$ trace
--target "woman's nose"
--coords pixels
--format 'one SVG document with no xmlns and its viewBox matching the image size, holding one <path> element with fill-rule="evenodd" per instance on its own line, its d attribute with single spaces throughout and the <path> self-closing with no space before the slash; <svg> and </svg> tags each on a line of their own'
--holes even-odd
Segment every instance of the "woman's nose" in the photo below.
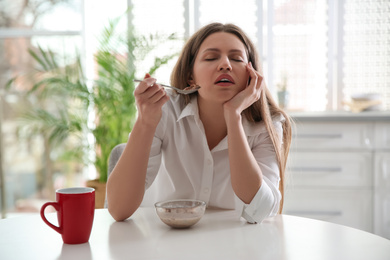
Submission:
<svg viewBox="0 0 390 260">
<path fill-rule="evenodd" d="M 220 71 L 222 70 L 226 70 L 231 71 L 232 69 L 230 61 L 227 57 L 222 59 L 221 60 L 221 61 L 218 66 L 218 70 Z"/>
</svg>

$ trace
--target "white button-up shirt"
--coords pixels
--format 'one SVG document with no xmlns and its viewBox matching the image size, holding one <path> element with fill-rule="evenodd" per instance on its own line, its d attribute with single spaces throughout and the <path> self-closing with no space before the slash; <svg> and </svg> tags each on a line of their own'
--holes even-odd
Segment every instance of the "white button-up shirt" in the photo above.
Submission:
<svg viewBox="0 0 390 260">
<path fill-rule="evenodd" d="M 207 142 L 203 125 L 199 117 L 197 101 L 196 97 L 192 98 L 191 102 L 182 109 L 180 96 L 169 92 L 170 99 L 162 108 L 162 118 L 156 130 L 151 150 L 146 177 L 146 189 L 143 205 L 148 205 L 157 201 L 173 199 L 198 199 L 206 202 L 208 207 L 216 207 L 224 209 L 234 209 L 250 223 L 260 222 L 264 219 L 277 213 L 279 207 L 281 196 L 278 189 L 279 183 L 279 170 L 274 149 L 268 133 L 263 123 L 250 123 L 244 116 L 242 121 L 249 145 L 261 169 L 263 176 L 263 181 L 261 186 L 250 204 L 243 203 L 235 194 L 231 184 L 227 136 L 219 144 L 210 151 Z M 282 133 L 282 126 L 283 116 L 272 118 L 281 139 Z"/>
</svg>

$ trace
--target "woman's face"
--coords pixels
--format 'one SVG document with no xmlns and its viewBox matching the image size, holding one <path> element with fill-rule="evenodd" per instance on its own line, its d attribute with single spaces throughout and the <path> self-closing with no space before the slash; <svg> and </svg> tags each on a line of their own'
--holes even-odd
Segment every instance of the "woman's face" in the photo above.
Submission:
<svg viewBox="0 0 390 260">
<path fill-rule="evenodd" d="M 224 103 L 234 97 L 237 93 L 241 91 L 247 86 L 249 74 L 246 68 L 248 61 L 244 44 L 240 41 L 238 37 L 230 33 L 219 32 L 210 35 L 205 39 L 201 45 L 194 63 L 192 78 L 191 83 L 201 86 L 198 92 L 199 97 L 197 98 L 214 102 Z"/>
</svg>

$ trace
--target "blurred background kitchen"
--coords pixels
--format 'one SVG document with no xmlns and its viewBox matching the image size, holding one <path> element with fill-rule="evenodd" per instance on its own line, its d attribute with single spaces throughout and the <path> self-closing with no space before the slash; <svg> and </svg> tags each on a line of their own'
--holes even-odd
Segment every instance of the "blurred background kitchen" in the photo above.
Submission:
<svg viewBox="0 0 390 260">
<path fill-rule="evenodd" d="M 1 218 L 13 217 L 23 214 L 36 214 L 45 200 L 52 200 L 55 189 L 66 187 L 105 184 L 107 152 L 117 143 L 124 142 L 123 137 L 111 137 L 113 132 L 103 126 L 118 124 L 113 117 L 122 118 L 126 124 L 120 135 L 127 136 L 136 113 L 131 95 L 134 87 L 133 78 L 141 78 L 149 70 L 160 82 L 169 84 L 170 71 L 186 38 L 201 26 L 213 21 L 234 23 L 243 28 L 257 45 L 262 61 L 266 82 L 278 103 L 287 110 L 296 123 L 289 167 L 285 209 L 284 213 L 309 217 L 347 225 L 390 238 L 390 0 L 248 0 L 244 1 L 222 0 L 109 0 L 0 0 L 0 194 Z M 98 105 L 112 102 L 113 108 L 126 101 L 131 110 L 108 112 L 109 108 Z M 115 93 L 108 93 L 106 89 L 115 89 Z M 127 92 L 128 101 L 121 99 Z M 96 178 L 98 184 L 90 184 Z"/>
</svg>

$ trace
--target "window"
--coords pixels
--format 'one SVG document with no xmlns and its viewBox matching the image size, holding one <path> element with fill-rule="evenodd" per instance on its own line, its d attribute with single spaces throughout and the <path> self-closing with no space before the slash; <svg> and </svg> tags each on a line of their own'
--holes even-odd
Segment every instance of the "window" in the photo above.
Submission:
<svg viewBox="0 0 390 260">
<path fill-rule="evenodd" d="M 255 0 L 242 1 L 237 5 L 237 1 L 231 0 L 219 0 L 215 1 L 201 0 L 199 2 L 199 25 L 202 26 L 212 22 L 233 23 L 241 27 L 248 35 L 252 39 L 255 44 L 258 42 L 257 36 L 258 30 L 257 26 L 258 22 L 257 20 L 262 18 L 257 16 L 258 7 Z"/>
<path fill-rule="evenodd" d="M 360 93 L 379 93 L 382 95 L 383 109 L 390 110 L 390 12 L 390 2 L 385 0 L 379 1 L 346 0 L 344 6 L 339 7 L 343 9 L 343 35 L 340 40 L 342 45 L 341 76 L 342 80 L 339 83 L 339 87 L 342 97 L 347 97 L 353 94 Z"/>
<path fill-rule="evenodd" d="M 384 0 L 362 1 L 343 0 L 290 0 L 260 1 L 252 0 L 246 1 L 220 0 L 211 1 L 201 0 L 165 1 L 164 4 L 151 0 L 146 1 L 132 0 L 134 25 L 137 30 L 144 31 L 156 30 L 166 32 L 170 29 L 187 36 L 200 27 L 211 22 L 235 23 L 245 31 L 257 46 L 262 59 L 266 82 L 271 91 L 276 95 L 280 83 L 286 78 L 289 95 L 289 103 L 287 109 L 291 111 L 334 111 L 346 109 L 342 102 L 349 99 L 354 93 L 379 93 L 382 98 L 382 108 L 388 110 L 390 106 L 390 77 L 389 73 L 390 45 L 389 21 L 390 11 L 389 2 Z M 169 74 L 174 62 L 168 65 L 163 74 L 164 82 L 169 79 Z M 159 17 L 157 22 L 150 17 Z M 157 8 L 151 10 L 152 5 Z M 180 49 L 181 45 L 174 47 Z"/>
<path fill-rule="evenodd" d="M 169 0 L 165 1 L 145 0 L 131 0 L 132 5 L 130 17 L 132 26 L 137 34 L 148 37 L 152 35 L 162 39 L 174 34 L 177 39 L 167 42 L 162 42 L 147 56 L 145 60 L 140 61 L 136 61 L 138 78 L 142 78 L 152 65 L 155 57 L 161 57 L 178 52 L 182 47 L 186 33 L 186 29 L 185 25 L 186 21 L 185 16 L 185 1 L 181 0 Z M 162 66 L 153 76 L 157 78 L 160 83 L 169 84 L 170 73 L 176 61 L 177 57 L 171 59 L 167 64 Z"/>
<path fill-rule="evenodd" d="M 274 1 L 274 5 L 272 9 L 268 5 L 268 12 L 273 12 L 273 19 L 268 19 L 268 26 L 272 26 L 272 34 L 268 40 L 272 46 L 267 53 L 268 60 L 272 60 L 269 77 L 271 77 L 272 83 L 272 87 L 276 87 L 285 78 L 290 95 L 287 109 L 294 110 L 326 110 L 327 100 L 327 53 L 328 49 L 327 44 L 328 40 L 327 33 L 327 9 L 326 2 L 321 0 L 302 0 L 300 1 Z"/>
<path fill-rule="evenodd" d="M 267 31 L 265 42 L 269 45 L 264 54 L 268 72 L 267 77 L 270 88 L 276 91 L 277 85 L 285 76 L 287 80 L 287 86 L 290 93 L 288 110 L 305 111 L 323 111 L 344 110 L 343 101 L 349 100 L 352 95 L 362 93 L 377 93 L 381 95 L 383 109 L 390 110 L 390 78 L 389 69 L 390 50 L 389 45 L 390 34 L 389 27 L 390 5 L 388 1 L 377 1 L 295 0 L 267 1 L 264 16 L 268 16 L 266 21 Z"/>
<path fill-rule="evenodd" d="M 28 75 L 36 65 L 32 56 L 28 53 L 28 49 L 38 50 L 38 45 L 45 49 L 50 49 L 61 57 L 68 57 L 58 61 L 64 65 L 72 61 L 76 49 L 81 49 L 82 43 L 82 0 L 58 1 L 53 2 L 41 0 L 42 1 L 0 1 L 0 105 L 1 157 L 0 164 L 2 176 L 0 181 L 2 217 L 6 209 L 11 212 L 16 211 L 31 211 L 36 203 L 30 203 L 30 199 L 37 201 L 43 198 L 53 198 L 54 186 L 61 185 L 69 179 L 72 185 L 77 185 L 79 181 L 80 171 L 65 171 L 58 175 L 58 164 L 53 166 L 53 171 L 47 170 L 51 167 L 42 160 L 45 149 L 41 136 L 37 135 L 26 137 L 19 129 L 18 117 L 21 109 L 36 104 L 36 99 L 26 99 L 22 93 L 32 87 L 33 80 L 17 80 L 15 89 L 11 91 L 5 91 L 5 86 L 8 80 L 17 75 Z M 48 156 L 54 157 L 59 156 L 54 153 Z"/>
</svg>

